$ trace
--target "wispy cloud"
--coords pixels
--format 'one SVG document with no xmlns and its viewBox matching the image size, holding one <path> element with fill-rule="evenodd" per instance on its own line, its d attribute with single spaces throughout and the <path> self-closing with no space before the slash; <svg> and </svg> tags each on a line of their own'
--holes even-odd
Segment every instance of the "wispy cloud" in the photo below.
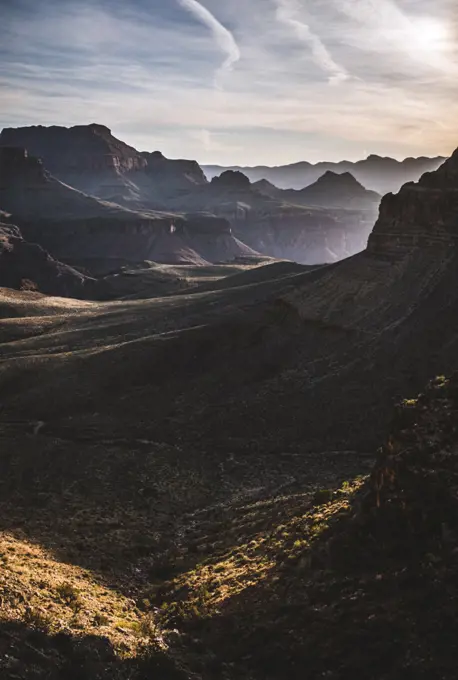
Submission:
<svg viewBox="0 0 458 680">
<path fill-rule="evenodd" d="M 308 24 L 298 18 L 300 8 L 296 0 L 276 0 L 277 9 L 276 13 L 278 20 L 290 27 L 300 41 L 306 44 L 311 51 L 312 56 L 316 64 L 324 71 L 329 74 L 329 82 L 333 84 L 347 80 L 349 76 L 345 69 L 335 62 L 329 51 L 318 35 L 313 32 Z"/>
<path fill-rule="evenodd" d="M 198 16 L 184 0 L 130 0 L 129 4 L 110 0 L 0 0 L 0 126 L 104 123 L 129 144 L 147 150 L 159 149 L 171 157 L 186 157 L 223 164 L 277 164 L 304 160 L 336 160 L 346 157 L 355 160 L 367 153 L 398 156 L 447 154 L 458 144 L 456 86 L 458 70 L 458 33 L 456 0 L 435 0 L 433 14 L 430 0 L 296 0 L 202 0 Z M 224 88 L 215 91 L 215 70 Z"/>
<path fill-rule="evenodd" d="M 204 25 L 209 28 L 221 50 L 226 54 L 226 58 L 217 73 L 215 81 L 216 86 L 221 88 L 221 76 L 225 73 L 232 70 L 233 66 L 240 60 L 241 54 L 237 43 L 233 35 L 209 10 L 196 0 L 178 0 L 178 3 Z"/>
</svg>

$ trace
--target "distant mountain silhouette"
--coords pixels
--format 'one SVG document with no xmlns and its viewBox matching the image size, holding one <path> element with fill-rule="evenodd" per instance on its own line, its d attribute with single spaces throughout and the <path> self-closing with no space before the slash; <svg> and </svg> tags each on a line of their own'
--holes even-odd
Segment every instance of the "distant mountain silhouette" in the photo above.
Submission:
<svg viewBox="0 0 458 680">
<path fill-rule="evenodd" d="M 336 208 L 357 209 L 376 209 L 381 199 L 380 195 L 375 192 L 366 189 L 348 172 L 340 174 L 329 171 L 319 178 L 315 183 L 301 190 L 280 190 L 266 180 L 262 180 L 252 185 L 261 193 L 295 204 Z"/>
<path fill-rule="evenodd" d="M 313 183 L 328 170 L 339 174 L 350 172 L 364 187 L 382 194 L 398 191 L 402 185 L 410 181 L 416 181 L 426 172 L 436 170 L 446 159 L 442 157 L 429 158 L 425 157 L 411 158 L 400 161 L 387 157 L 382 157 L 375 155 L 370 155 L 367 159 L 356 162 L 344 161 L 338 163 L 324 162 L 313 164 L 305 161 L 289 165 L 273 167 L 265 166 L 246 167 L 234 166 L 228 168 L 215 165 L 206 165 L 202 166 L 209 179 L 228 169 L 241 171 L 248 176 L 251 181 L 267 180 L 277 187 L 284 189 L 301 189 Z"/>
</svg>

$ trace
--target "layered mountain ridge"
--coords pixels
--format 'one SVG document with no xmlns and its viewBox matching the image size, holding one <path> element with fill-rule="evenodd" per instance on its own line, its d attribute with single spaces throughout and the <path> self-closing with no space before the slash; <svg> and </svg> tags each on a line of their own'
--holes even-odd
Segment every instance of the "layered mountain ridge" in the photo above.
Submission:
<svg viewBox="0 0 458 680">
<path fill-rule="evenodd" d="M 42 162 L 21 148 L 0 146 L 0 206 L 11 214 L 27 238 L 42 245 L 58 258 L 74 263 L 106 262 L 105 268 L 109 271 L 124 263 L 148 260 L 169 263 L 190 263 L 199 264 L 253 255 L 253 251 L 233 237 L 229 221 L 206 214 L 187 216 L 170 212 L 133 210 L 83 193 L 53 177 L 45 168 Z"/>
<path fill-rule="evenodd" d="M 313 183 L 327 171 L 332 171 L 339 174 L 349 172 L 362 184 L 368 189 L 381 194 L 398 191 L 404 183 L 417 180 L 426 172 L 436 170 L 447 159 L 443 157 L 427 158 L 428 157 L 408 158 L 403 161 L 375 155 L 371 155 L 364 160 L 355 162 L 343 161 L 338 163 L 328 162 L 321 162 L 314 164 L 304 161 L 289 165 L 273 167 L 263 166 L 248 167 L 240 166 L 231 166 L 227 167 L 208 165 L 202 167 L 209 178 L 216 176 L 227 170 L 241 171 L 249 177 L 253 183 L 264 179 L 283 189 L 294 189 L 299 190 Z"/>
<path fill-rule="evenodd" d="M 364 249 L 376 215 L 376 198 L 362 188 L 358 195 L 354 187 L 342 185 L 340 194 L 324 180 L 321 193 L 318 188 L 308 193 L 275 191 L 269 195 L 250 184 L 249 179 L 241 173 L 226 173 L 209 183 L 196 161 L 166 159 L 160 152 L 139 152 L 114 137 L 108 128 L 102 125 L 93 124 L 88 126 L 7 128 L 0 135 L 0 148 L 16 147 L 27 148 L 29 155 L 41 158 L 45 169 L 58 180 L 96 198 L 139 212 L 179 213 L 178 221 L 188 213 L 213 215 L 227 220 L 238 240 L 246 243 L 250 249 L 271 257 L 293 259 L 309 265 L 335 261 Z M 243 248 L 232 243 L 232 248 L 224 247 L 216 261 L 223 260 L 233 253 L 242 255 Z"/>
<path fill-rule="evenodd" d="M 242 172 L 229 170 L 216 177 L 208 184 L 199 187 L 190 194 L 180 196 L 170 204 L 178 211 L 190 205 L 195 209 L 208 211 L 224 217 L 230 222 L 237 237 L 256 250 L 274 257 L 296 260 L 306 264 L 317 264 L 336 261 L 360 251 L 365 248 L 370 231 L 376 218 L 380 197 L 373 192 L 369 192 L 356 182 L 336 175 L 334 180 L 326 176 L 314 186 L 299 192 L 274 190 L 253 184 Z"/>
</svg>

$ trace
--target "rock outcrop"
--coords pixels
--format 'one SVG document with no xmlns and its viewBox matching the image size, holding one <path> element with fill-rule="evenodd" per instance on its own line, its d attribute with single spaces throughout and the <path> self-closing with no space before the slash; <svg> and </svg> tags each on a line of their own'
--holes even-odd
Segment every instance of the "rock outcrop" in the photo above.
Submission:
<svg viewBox="0 0 458 680">
<path fill-rule="evenodd" d="M 241 172 L 228 170 L 229 171 L 224 172 L 219 176 L 213 178 L 211 182 L 211 189 L 217 192 L 238 194 L 241 192 L 251 192 L 251 184 L 249 178 Z"/>
<path fill-rule="evenodd" d="M 56 260 L 40 246 L 26 241 L 17 227 L 11 224 L 0 222 L 0 286 L 20 290 L 35 291 L 55 296 L 79 298 L 90 298 L 96 294 L 96 281 L 84 275 L 65 264 Z"/>
<path fill-rule="evenodd" d="M 389 194 L 384 197 L 381 204 L 379 218 L 369 239 L 368 251 L 372 253 L 395 253 L 404 250 L 408 251 L 416 247 L 426 247 L 440 243 L 455 245 L 457 241 L 458 187 L 458 150 L 436 172 L 424 174 L 418 183 L 407 183 L 397 195 Z"/>
<path fill-rule="evenodd" d="M 207 180 L 203 171 L 197 162 L 192 160 L 168 159 L 159 151 L 151 153 L 142 151 L 141 155 L 147 162 L 145 170 L 146 174 L 154 181 L 155 190 L 160 196 L 162 200 L 182 194 L 191 190 L 195 186 L 203 185 L 207 184 Z"/>
</svg>

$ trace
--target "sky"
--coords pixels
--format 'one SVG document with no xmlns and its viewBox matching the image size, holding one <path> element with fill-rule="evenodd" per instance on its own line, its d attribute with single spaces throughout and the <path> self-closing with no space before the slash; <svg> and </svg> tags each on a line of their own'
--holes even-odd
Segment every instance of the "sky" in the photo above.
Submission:
<svg viewBox="0 0 458 680">
<path fill-rule="evenodd" d="M 253 165 L 259 164 L 278 165 L 304 160 L 317 161 L 357 160 L 373 153 L 400 158 L 423 155 L 449 155 L 458 145 L 458 0 L 235 0 L 0 0 L 0 126 L 104 124 L 118 137 L 142 151 L 160 150 L 170 158 L 193 158 L 202 163 Z"/>
</svg>

